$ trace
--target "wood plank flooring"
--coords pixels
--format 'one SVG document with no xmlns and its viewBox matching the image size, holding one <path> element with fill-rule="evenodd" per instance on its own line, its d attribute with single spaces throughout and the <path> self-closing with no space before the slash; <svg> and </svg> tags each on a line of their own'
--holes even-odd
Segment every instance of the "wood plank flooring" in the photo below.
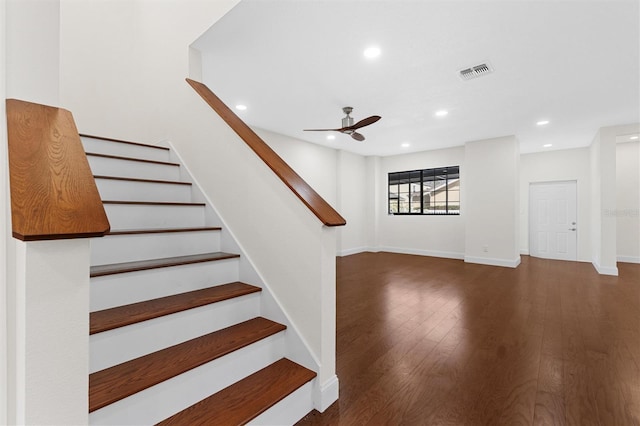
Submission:
<svg viewBox="0 0 640 426">
<path fill-rule="evenodd" d="M 337 259 L 337 374 L 340 381 L 340 399 L 323 413 L 313 412 L 300 421 L 302 425 L 640 425 L 640 265 L 618 263 L 620 277 L 599 276 L 591 264 L 538 259 L 523 256 L 521 265 L 516 269 L 467 264 L 461 261 L 390 253 L 363 253 Z"/>
</svg>

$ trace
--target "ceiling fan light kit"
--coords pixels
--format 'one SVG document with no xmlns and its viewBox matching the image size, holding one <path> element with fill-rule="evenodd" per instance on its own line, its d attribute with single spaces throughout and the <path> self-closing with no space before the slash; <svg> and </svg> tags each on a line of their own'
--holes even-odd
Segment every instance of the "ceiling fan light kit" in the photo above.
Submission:
<svg viewBox="0 0 640 426">
<path fill-rule="evenodd" d="M 356 130 L 374 123 L 381 119 L 381 117 L 377 115 L 371 116 L 359 121 L 354 124 L 354 119 L 349 115 L 353 111 L 352 107 L 347 106 L 342 108 L 342 109 L 346 116 L 342 120 L 342 127 L 335 129 L 304 129 L 304 131 L 335 131 L 349 135 L 354 139 L 358 141 L 364 141 L 365 137 L 356 131 Z"/>
</svg>

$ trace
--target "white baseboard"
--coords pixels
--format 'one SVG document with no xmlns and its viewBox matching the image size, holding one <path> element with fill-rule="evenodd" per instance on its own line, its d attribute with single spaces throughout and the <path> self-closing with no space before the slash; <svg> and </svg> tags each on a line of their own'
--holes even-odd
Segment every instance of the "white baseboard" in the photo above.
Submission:
<svg viewBox="0 0 640 426">
<path fill-rule="evenodd" d="M 510 260 L 504 259 L 486 258 L 480 257 L 464 256 L 464 261 L 467 263 L 472 263 L 488 265 L 495 266 L 515 268 L 521 263 L 521 259 L 519 255 L 516 259 Z"/>
<path fill-rule="evenodd" d="M 387 247 L 380 247 L 375 250 L 378 251 L 389 252 L 393 253 L 406 254 L 426 256 L 462 260 L 464 259 L 464 253 L 448 252 L 431 250 L 413 249 L 409 248 Z"/>
<path fill-rule="evenodd" d="M 604 267 L 600 265 L 595 261 L 593 261 L 592 264 L 596 270 L 599 274 L 604 275 L 618 276 L 618 268 L 616 267 Z"/>
<path fill-rule="evenodd" d="M 523 255 L 528 255 L 530 254 L 529 249 L 520 249 L 520 254 Z"/>
<path fill-rule="evenodd" d="M 640 262 L 640 257 L 628 256 L 617 256 L 617 260 L 618 262 L 629 263 L 634 263 L 639 264 Z"/>
<path fill-rule="evenodd" d="M 337 256 L 341 257 L 343 256 L 347 256 L 360 253 L 374 251 L 378 251 L 377 249 L 375 250 L 370 249 L 372 248 L 366 247 L 357 247 L 359 248 L 355 248 L 344 250 L 343 250 L 337 253 Z"/>
<path fill-rule="evenodd" d="M 324 412 L 331 404 L 338 400 L 339 392 L 339 382 L 337 376 L 334 374 L 331 378 L 320 384 L 317 379 L 313 394 L 314 408 L 320 412 Z"/>
</svg>

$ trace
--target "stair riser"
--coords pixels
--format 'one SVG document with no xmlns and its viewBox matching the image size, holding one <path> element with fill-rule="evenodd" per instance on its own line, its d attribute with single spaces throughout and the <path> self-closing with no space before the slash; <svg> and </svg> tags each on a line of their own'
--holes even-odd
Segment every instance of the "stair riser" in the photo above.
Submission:
<svg viewBox="0 0 640 426">
<path fill-rule="evenodd" d="M 199 231 L 197 232 L 180 232 L 107 236 L 91 240 L 91 265 L 100 265 L 132 261 L 188 255 L 220 251 L 220 231 Z"/>
<path fill-rule="evenodd" d="M 205 225 L 205 207 L 200 205 L 148 205 L 114 204 L 105 204 L 104 207 L 111 225 L 111 230 L 144 229 L 174 228 L 187 227 L 200 227 Z"/>
<path fill-rule="evenodd" d="M 260 295 L 256 293 L 200 307 L 108 331 L 95 334 L 90 336 L 90 373 L 95 372 L 173 345 L 252 319 L 260 315 Z"/>
<path fill-rule="evenodd" d="M 89 423 L 95 425 L 134 424 L 154 424 L 168 417 L 276 361 L 284 355 L 284 333 L 281 332 L 199 367 L 182 374 L 94 412 L 89 415 Z"/>
<path fill-rule="evenodd" d="M 120 156 L 144 159 L 155 161 L 170 161 L 170 151 L 165 149 L 160 149 L 131 144 L 103 140 L 84 137 L 81 137 L 82 142 L 86 152 L 98 153 L 103 154 Z"/>
<path fill-rule="evenodd" d="M 296 423 L 307 414 L 314 409 L 312 397 L 313 387 L 313 381 L 310 381 L 292 393 L 275 405 L 248 423 L 248 425 L 262 425 L 266 426 L 279 425 L 292 425 Z"/>
<path fill-rule="evenodd" d="M 145 182 L 114 180 L 97 178 L 96 183 L 102 200 L 134 201 L 176 202 L 191 202 L 191 186 L 187 185 L 157 183 L 155 182 Z"/>
<path fill-rule="evenodd" d="M 180 167 L 173 165 L 150 163 L 118 159 L 99 157 L 88 155 L 87 157 L 93 174 L 106 176 L 123 177 L 158 180 L 180 181 Z"/>
<path fill-rule="evenodd" d="M 238 259 L 227 259 L 213 262 L 207 262 L 141 271 L 97 277 L 91 278 L 90 311 L 95 311 L 157 298 L 232 282 L 239 280 Z"/>
</svg>

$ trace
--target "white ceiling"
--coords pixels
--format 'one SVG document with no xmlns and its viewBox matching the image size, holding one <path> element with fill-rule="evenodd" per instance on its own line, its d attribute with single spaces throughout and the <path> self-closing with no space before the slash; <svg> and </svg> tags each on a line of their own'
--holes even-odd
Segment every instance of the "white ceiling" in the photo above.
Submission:
<svg viewBox="0 0 640 426">
<path fill-rule="evenodd" d="M 243 0 L 193 45 L 203 52 L 203 81 L 231 107 L 241 102 L 249 108 L 238 113 L 248 124 L 307 141 L 366 155 L 389 155 L 462 145 L 467 141 L 510 135 L 518 137 L 523 152 L 588 146 L 599 127 L 640 122 L 640 10 L 638 0 L 618 1 L 512 1 L 306 0 Z M 306 128 L 339 128 L 343 106 L 352 106 L 355 121 L 374 114 L 383 116 L 380 121 L 360 130 L 368 138 L 361 143 L 339 133 L 333 141 L 326 140 L 328 133 L 302 132 Z M 487 61 L 495 68 L 492 74 L 468 81 L 460 80 L 457 71 Z M 363 57 L 363 50 L 370 45 L 378 45 L 383 53 L 374 60 Z M 440 108 L 450 111 L 444 119 L 433 116 Z M 547 126 L 536 126 L 537 120 L 550 120 Z M 401 147 L 407 141 L 411 147 Z"/>
</svg>

